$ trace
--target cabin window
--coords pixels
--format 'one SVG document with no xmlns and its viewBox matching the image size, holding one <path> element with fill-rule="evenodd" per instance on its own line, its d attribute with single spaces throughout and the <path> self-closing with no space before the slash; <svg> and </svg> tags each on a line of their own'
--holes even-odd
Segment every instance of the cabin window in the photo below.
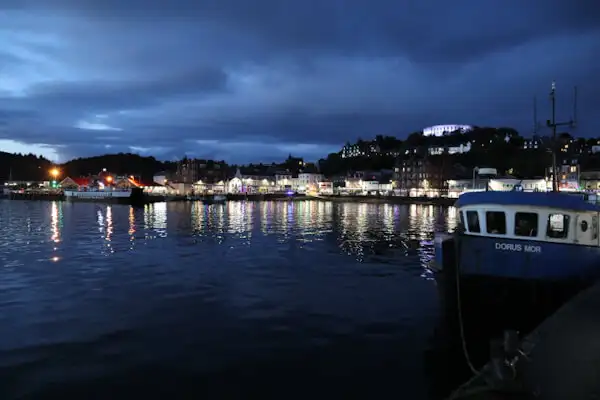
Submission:
<svg viewBox="0 0 600 400">
<path fill-rule="evenodd" d="M 548 219 L 547 234 L 548 238 L 561 239 L 568 237 L 569 216 L 564 214 L 550 214 Z"/>
<path fill-rule="evenodd" d="M 477 211 L 467 211 L 466 214 L 469 232 L 478 233 L 480 233 L 480 227 L 478 215 Z"/>
<path fill-rule="evenodd" d="M 462 212 L 459 212 L 459 225 L 460 229 L 464 229 L 465 225 L 465 220 Z"/>
<path fill-rule="evenodd" d="M 515 226 L 514 233 L 516 236 L 537 237 L 538 217 L 538 213 L 517 212 L 515 215 Z"/>
<path fill-rule="evenodd" d="M 494 234 L 506 234 L 506 218 L 504 212 L 492 211 L 488 211 L 486 214 L 486 219 L 487 233 Z"/>
</svg>

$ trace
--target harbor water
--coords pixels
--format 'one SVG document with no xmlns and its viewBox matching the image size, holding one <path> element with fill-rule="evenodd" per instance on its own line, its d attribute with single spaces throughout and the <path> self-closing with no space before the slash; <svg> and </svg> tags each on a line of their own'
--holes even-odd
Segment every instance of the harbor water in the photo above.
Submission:
<svg viewBox="0 0 600 400">
<path fill-rule="evenodd" d="M 316 202 L 229 202 L 225 204 L 179 203 L 158 203 L 139 208 L 106 204 L 0 200 L 0 397 L 4 400 L 23 398 L 101 399 L 162 398 L 303 398 L 319 396 L 424 399 L 437 398 L 450 376 L 431 372 L 446 364 L 451 372 L 453 361 L 437 355 L 433 344 L 440 313 L 438 294 L 428 263 L 433 257 L 433 232 L 453 230 L 457 222 L 454 208 L 430 206 Z"/>
</svg>

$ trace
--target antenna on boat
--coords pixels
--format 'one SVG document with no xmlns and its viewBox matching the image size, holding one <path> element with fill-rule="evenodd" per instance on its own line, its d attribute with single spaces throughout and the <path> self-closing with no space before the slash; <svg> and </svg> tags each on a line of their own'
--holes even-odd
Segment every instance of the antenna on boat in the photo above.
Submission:
<svg viewBox="0 0 600 400">
<path fill-rule="evenodd" d="M 555 81 L 552 81 L 550 96 L 551 104 L 552 119 L 547 121 L 547 126 L 552 128 L 552 181 L 553 191 L 558 191 L 557 156 L 556 158 L 557 136 L 557 127 L 562 126 L 568 126 L 574 128 L 576 125 L 575 117 L 576 119 L 577 97 L 577 86 L 574 87 L 574 115 L 568 122 L 556 122 L 556 85 Z"/>
<path fill-rule="evenodd" d="M 533 134 L 536 136 L 541 126 L 537 118 L 537 98 L 538 97 L 534 96 L 533 101 Z"/>
<path fill-rule="evenodd" d="M 577 122 L 577 86 L 574 86 L 573 97 L 574 95 L 573 102 L 573 110 L 572 125 L 570 125 L 574 128 L 576 128 Z"/>
</svg>

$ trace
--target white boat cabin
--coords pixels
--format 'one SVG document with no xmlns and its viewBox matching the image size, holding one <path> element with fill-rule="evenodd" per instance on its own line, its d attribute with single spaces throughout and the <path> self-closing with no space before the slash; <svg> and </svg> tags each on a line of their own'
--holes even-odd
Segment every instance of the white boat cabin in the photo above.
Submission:
<svg viewBox="0 0 600 400">
<path fill-rule="evenodd" d="M 459 217 L 464 234 L 469 235 L 496 238 L 538 241 L 553 243 L 564 243 L 595 246 L 600 245 L 598 231 L 598 212 L 589 210 L 570 210 L 547 207 L 520 205 L 469 204 L 459 207 Z"/>
</svg>

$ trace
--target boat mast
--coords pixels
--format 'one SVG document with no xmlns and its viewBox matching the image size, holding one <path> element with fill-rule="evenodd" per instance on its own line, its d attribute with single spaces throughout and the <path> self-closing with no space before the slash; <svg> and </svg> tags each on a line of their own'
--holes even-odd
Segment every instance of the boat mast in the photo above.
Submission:
<svg viewBox="0 0 600 400">
<path fill-rule="evenodd" d="M 577 86 L 574 87 L 574 116 L 568 122 L 556 122 L 556 85 L 554 80 L 552 83 L 550 95 L 551 105 L 552 119 L 547 121 L 547 126 L 552 128 L 552 167 L 553 191 L 557 193 L 558 189 L 557 158 L 556 152 L 557 146 L 557 127 L 562 126 L 568 126 L 574 128 L 576 124 L 575 117 L 576 117 L 577 97 Z"/>
</svg>

